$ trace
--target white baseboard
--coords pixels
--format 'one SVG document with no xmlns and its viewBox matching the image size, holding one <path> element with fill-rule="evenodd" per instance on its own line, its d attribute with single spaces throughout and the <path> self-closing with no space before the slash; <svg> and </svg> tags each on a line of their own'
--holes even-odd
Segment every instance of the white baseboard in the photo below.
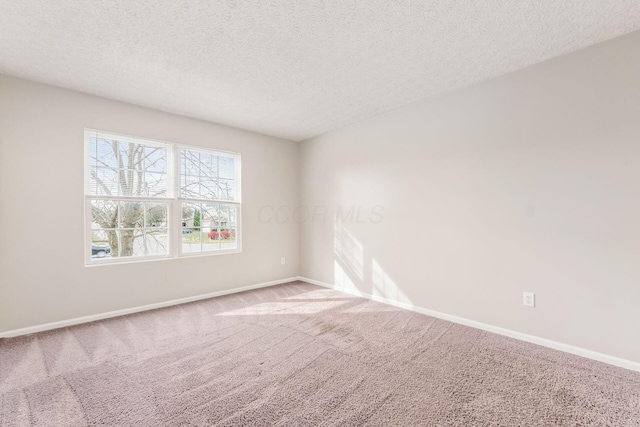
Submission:
<svg viewBox="0 0 640 427">
<path fill-rule="evenodd" d="M 441 319 L 490 332 L 550 348 L 587 358 L 634 371 L 640 372 L 640 363 L 559 342 L 535 336 L 480 322 L 424 308 L 378 296 L 365 293 L 355 290 L 344 288 L 327 283 L 304 277 L 298 277 L 297 280 L 332 289 L 342 292 L 376 301 Z"/>
<path fill-rule="evenodd" d="M 0 338 L 6 338 L 35 333 L 99 320 L 145 311 L 176 305 L 210 298 L 235 293 L 282 284 L 298 280 L 297 276 L 283 279 L 251 285 L 243 287 L 220 291 L 162 302 L 113 311 L 44 324 L 12 330 L 0 332 Z"/>
</svg>

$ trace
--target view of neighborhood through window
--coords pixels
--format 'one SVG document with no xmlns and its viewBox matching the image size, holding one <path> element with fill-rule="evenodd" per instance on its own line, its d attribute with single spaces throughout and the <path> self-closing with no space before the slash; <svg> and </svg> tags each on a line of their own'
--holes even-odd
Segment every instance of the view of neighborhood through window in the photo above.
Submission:
<svg viewBox="0 0 640 427">
<path fill-rule="evenodd" d="M 240 250 L 240 155 L 196 147 L 167 143 L 85 129 L 85 189 L 88 244 L 87 253 L 88 264 L 145 258 L 164 258 L 205 253 L 235 252 Z"/>
</svg>

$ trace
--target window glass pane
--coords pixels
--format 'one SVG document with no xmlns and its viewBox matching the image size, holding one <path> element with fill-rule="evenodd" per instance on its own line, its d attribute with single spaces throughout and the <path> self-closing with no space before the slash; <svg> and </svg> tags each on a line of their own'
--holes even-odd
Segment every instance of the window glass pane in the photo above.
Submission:
<svg viewBox="0 0 640 427">
<path fill-rule="evenodd" d="M 89 183 L 87 189 L 88 195 L 165 197 L 167 193 L 167 160 L 168 152 L 166 146 L 155 146 L 141 142 L 135 142 L 124 137 L 119 139 L 102 137 L 97 133 L 89 139 Z"/>
<path fill-rule="evenodd" d="M 142 184 L 142 188 L 140 188 L 140 195 L 147 197 L 165 197 L 168 186 L 166 173 L 152 172 L 146 171 L 144 177 L 144 181 Z"/>
<path fill-rule="evenodd" d="M 145 214 L 144 219 L 145 223 L 145 227 L 167 227 L 167 221 L 168 203 L 155 203 L 145 202 Z"/>
<path fill-rule="evenodd" d="M 212 177 L 218 177 L 218 156 L 210 153 L 200 153 L 200 167 L 205 174 L 206 175 Z"/>
<path fill-rule="evenodd" d="M 183 173 L 187 175 L 198 176 L 199 172 L 200 154 L 196 152 L 193 152 L 185 150 L 181 150 L 181 158 L 183 166 Z"/>
<path fill-rule="evenodd" d="M 183 203 L 182 206 L 182 228 L 194 228 L 194 218 L 196 209 L 199 209 L 199 204 Z"/>
<path fill-rule="evenodd" d="M 227 179 L 234 179 L 235 175 L 234 158 L 230 157 L 220 156 L 219 159 L 219 171 L 220 169 L 219 177 Z"/>
<path fill-rule="evenodd" d="M 129 161 L 133 162 L 135 158 L 135 154 L 136 148 L 134 142 L 120 141 L 113 140 L 111 145 L 114 147 L 114 153 L 116 154 L 116 157 L 119 156 L 119 162 L 121 162 L 120 168 L 126 168 L 129 163 Z M 118 149 L 115 149 L 116 145 Z"/>
<path fill-rule="evenodd" d="M 235 200 L 235 181 L 231 180 L 224 179 L 220 179 L 218 182 L 219 195 L 218 198 L 220 200 L 227 200 L 231 201 Z"/>
<path fill-rule="evenodd" d="M 229 205 L 221 204 L 219 208 L 219 219 L 218 221 L 220 233 L 220 249 L 233 249 L 237 248 L 236 239 L 237 229 L 236 225 L 237 211 L 235 205 Z"/>
<path fill-rule="evenodd" d="M 217 200 L 235 200 L 235 159 L 232 157 L 220 156 L 211 153 L 190 151 L 186 149 L 181 149 L 180 154 L 180 196 L 185 198 Z"/>
<path fill-rule="evenodd" d="M 220 234 L 221 238 L 220 243 L 220 249 L 226 250 L 231 249 L 237 249 L 236 234 L 237 233 L 235 228 L 226 228 L 223 230 L 221 230 Z"/>
<path fill-rule="evenodd" d="M 219 246 L 220 234 L 217 229 L 214 228 L 207 232 L 203 232 L 203 237 L 202 235 L 203 242 L 202 251 L 211 251 L 218 250 Z"/>
<path fill-rule="evenodd" d="M 133 257 L 145 255 L 144 234 L 142 229 L 119 229 L 119 247 L 117 252 L 117 256 L 122 257 Z M 114 250 L 112 255 L 115 256 Z"/>
<path fill-rule="evenodd" d="M 102 200 L 91 200 L 91 215 L 92 221 L 91 228 L 94 229 L 118 228 L 118 202 Z"/>
<path fill-rule="evenodd" d="M 220 233 L 217 228 L 212 228 L 210 231 L 203 235 L 203 251 L 209 251 L 218 250 L 220 243 Z"/>
<path fill-rule="evenodd" d="M 201 227 L 203 232 L 208 232 L 213 230 L 217 230 L 218 226 L 217 224 L 218 214 L 218 204 L 203 204 L 202 207 L 201 223 Z"/>
<path fill-rule="evenodd" d="M 229 227 L 237 227 L 237 216 L 238 214 L 237 209 L 235 205 L 226 205 L 228 208 L 228 223 Z"/>
<path fill-rule="evenodd" d="M 181 197 L 190 198 L 199 198 L 200 190 L 200 185 L 199 178 L 196 176 L 183 174 L 181 177 Z"/>
<path fill-rule="evenodd" d="M 189 253 L 196 252 L 200 252 L 202 249 L 202 234 L 200 228 L 187 228 L 183 229 L 182 240 L 182 252 Z"/>
<path fill-rule="evenodd" d="M 103 258 L 132 257 L 169 254 L 168 235 L 168 210 L 169 204 L 165 202 L 159 203 L 128 200 L 115 201 L 114 200 L 91 200 L 91 213 L 92 217 L 91 232 L 92 259 Z"/>
<path fill-rule="evenodd" d="M 109 196 L 115 194 L 117 195 L 118 189 L 118 173 L 117 169 L 113 168 L 97 166 L 91 170 L 92 177 L 92 186 L 93 190 L 91 194 Z"/>
<path fill-rule="evenodd" d="M 218 186 L 218 180 L 208 177 L 204 178 L 203 176 L 199 183 L 199 189 L 198 198 L 215 200 L 220 199 L 220 192 Z"/>
<path fill-rule="evenodd" d="M 201 233 L 200 229 L 201 217 L 201 205 L 197 203 L 182 203 L 182 252 L 197 252 L 201 251 Z"/>
<path fill-rule="evenodd" d="M 219 213 L 218 204 L 202 204 L 202 243 L 203 241 L 202 250 L 205 251 L 218 250 L 219 246 L 219 236 L 218 223 Z"/>
<path fill-rule="evenodd" d="M 90 152 L 91 156 L 91 164 L 93 167 L 106 168 L 117 170 L 118 166 L 117 147 L 113 148 L 112 141 L 95 136 L 91 139 L 91 148 Z"/>
<path fill-rule="evenodd" d="M 140 201 L 119 201 L 119 223 L 118 228 L 130 228 L 143 227 L 144 215 L 144 203 Z"/>
<path fill-rule="evenodd" d="M 91 258 L 111 258 L 110 249 L 110 235 L 114 235 L 114 230 L 109 230 L 109 232 L 101 229 L 92 230 L 91 239 Z"/>
<path fill-rule="evenodd" d="M 194 152 L 187 150 L 181 150 L 180 155 L 181 197 L 204 199 L 215 199 L 217 196 L 216 188 L 217 174 L 217 156 L 208 153 Z"/>
<path fill-rule="evenodd" d="M 167 255 L 169 252 L 169 245 L 168 232 L 166 228 L 153 228 L 151 229 L 145 229 L 144 243 L 145 245 L 145 251 L 147 255 Z"/>
<path fill-rule="evenodd" d="M 218 219 L 217 217 L 218 226 L 222 229 L 224 229 L 228 227 L 230 222 L 229 215 L 230 215 L 229 211 L 229 207 L 230 206 L 222 204 L 224 205 L 220 205 L 219 210 Z"/>
<path fill-rule="evenodd" d="M 148 172 L 155 172 L 166 173 L 167 167 L 166 149 L 158 147 L 150 147 L 148 146 L 144 148 L 144 170 Z"/>
</svg>

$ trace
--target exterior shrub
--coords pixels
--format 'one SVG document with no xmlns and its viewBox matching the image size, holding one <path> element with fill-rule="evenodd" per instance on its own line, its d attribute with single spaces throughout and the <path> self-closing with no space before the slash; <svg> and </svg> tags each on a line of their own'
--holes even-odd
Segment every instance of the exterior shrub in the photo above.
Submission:
<svg viewBox="0 0 640 427">
<path fill-rule="evenodd" d="M 235 239 L 236 235 L 236 231 L 234 230 L 230 231 L 226 230 L 220 230 L 219 234 L 218 232 L 219 231 L 213 230 L 208 233 L 208 237 L 212 240 L 224 239 L 225 240 L 232 238 Z"/>
</svg>

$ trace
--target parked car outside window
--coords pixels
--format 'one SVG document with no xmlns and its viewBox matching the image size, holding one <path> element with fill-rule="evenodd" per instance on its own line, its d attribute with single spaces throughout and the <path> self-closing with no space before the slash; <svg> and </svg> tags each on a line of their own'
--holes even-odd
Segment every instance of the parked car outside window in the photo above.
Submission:
<svg viewBox="0 0 640 427">
<path fill-rule="evenodd" d="M 96 246 L 92 246 L 92 257 L 97 257 L 102 258 L 109 254 L 110 254 L 110 247 Z"/>
</svg>

